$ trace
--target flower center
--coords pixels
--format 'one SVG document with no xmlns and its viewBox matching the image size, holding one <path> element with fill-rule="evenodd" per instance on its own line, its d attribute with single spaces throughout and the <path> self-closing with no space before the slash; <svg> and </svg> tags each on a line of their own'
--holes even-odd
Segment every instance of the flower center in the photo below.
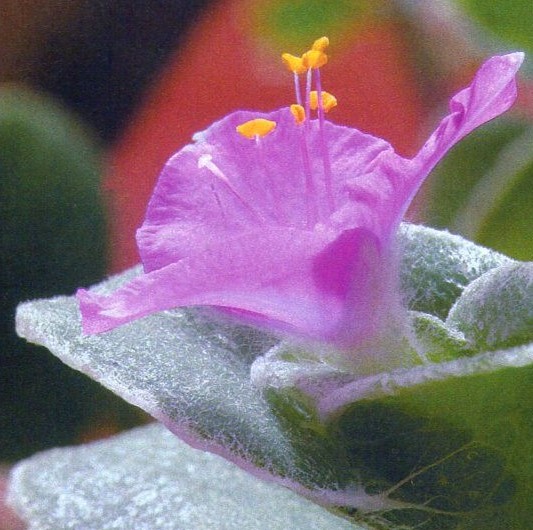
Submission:
<svg viewBox="0 0 533 530">
<path fill-rule="evenodd" d="M 261 118 L 257 118 L 246 122 L 236 127 L 237 132 L 249 139 L 257 139 L 265 136 L 275 129 L 276 125 L 277 125 L 275 121 L 265 119 Z"/>
<path fill-rule="evenodd" d="M 302 126 L 300 134 L 300 147 L 305 183 L 307 228 L 311 229 L 316 225 L 321 213 L 329 217 L 335 208 L 334 197 L 332 187 L 333 183 L 331 163 L 325 126 L 325 114 L 337 105 L 337 99 L 330 93 L 322 90 L 320 72 L 320 68 L 328 63 L 328 57 L 325 51 L 329 45 L 329 38 L 321 37 L 314 42 L 309 50 L 299 57 L 286 53 L 282 54 L 281 58 L 286 67 L 293 73 L 296 102 L 289 107 L 297 126 Z M 323 177 L 322 182 L 313 174 L 309 149 L 311 125 L 310 121 L 311 111 L 317 111 L 319 126 L 319 147 L 323 170 Z M 257 145 L 262 137 L 274 130 L 276 123 L 272 121 L 258 118 L 246 122 L 236 127 L 238 133 L 249 139 L 255 139 Z M 326 197 L 327 212 L 319 212 L 316 196 L 316 192 L 321 183 Z M 300 78 L 305 73 L 305 90 L 303 95 Z M 313 80 L 315 87 L 313 91 Z"/>
</svg>

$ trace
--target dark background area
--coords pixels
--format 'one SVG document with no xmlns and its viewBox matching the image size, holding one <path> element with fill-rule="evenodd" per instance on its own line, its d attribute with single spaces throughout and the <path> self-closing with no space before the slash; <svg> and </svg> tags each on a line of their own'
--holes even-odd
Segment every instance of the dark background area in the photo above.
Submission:
<svg viewBox="0 0 533 530">
<path fill-rule="evenodd" d="M 85 441 L 146 421 L 145 416 L 81 374 L 65 366 L 44 349 L 33 346 L 18 338 L 14 330 L 14 316 L 17 303 L 24 300 L 72 293 L 79 286 L 94 283 L 106 275 L 107 263 L 105 213 L 98 194 L 100 175 L 98 166 L 86 161 L 99 158 L 93 153 L 78 157 L 83 136 L 66 117 L 55 118 L 55 109 L 46 110 L 48 102 L 24 96 L 26 86 L 41 94 L 51 96 L 80 118 L 104 149 L 116 139 L 141 97 L 144 89 L 184 38 L 189 27 L 210 1 L 148 0 L 90 0 L 17 2 L 6 0 L 0 22 L 0 81 L 4 82 L 0 96 L 0 461 L 16 460 L 48 447 Z M 59 131 L 67 126 L 66 135 Z"/>
<path fill-rule="evenodd" d="M 198 17 L 214 0 L 73 0 L 69 3 L 51 0 L 22 1 L 6 0 L 0 24 L 0 41 L 1 81 L 24 81 L 55 96 L 81 115 L 97 132 L 104 141 L 112 141 L 117 137 L 132 110 L 139 101 L 145 88 L 168 57 L 185 38 L 187 31 Z"/>
</svg>

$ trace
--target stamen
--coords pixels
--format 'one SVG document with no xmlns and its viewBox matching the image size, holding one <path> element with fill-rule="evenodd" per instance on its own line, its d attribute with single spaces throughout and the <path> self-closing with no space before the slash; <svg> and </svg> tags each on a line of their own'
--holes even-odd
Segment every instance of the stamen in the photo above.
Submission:
<svg viewBox="0 0 533 530">
<path fill-rule="evenodd" d="M 281 55 L 282 60 L 289 70 L 293 72 L 294 80 L 294 85 L 296 100 L 298 104 L 302 105 L 302 100 L 301 96 L 300 89 L 299 75 L 305 73 L 306 69 L 303 65 L 302 58 L 293 55 L 288 53 L 285 53 Z"/>
<path fill-rule="evenodd" d="M 325 51 L 329 45 L 329 39 L 325 36 L 314 41 L 311 48 L 299 58 L 288 53 L 282 54 L 282 59 L 285 64 L 294 74 L 294 78 L 296 97 L 296 104 L 289 107 L 297 125 L 304 123 L 305 127 L 300 132 L 301 136 L 300 140 L 305 177 L 307 201 L 307 224 L 309 228 L 315 224 L 318 217 L 318 203 L 314 200 L 315 194 L 315 188 L 309 154 L 308 139 L 310 132 L 311 122 L 309 118 L 311 110 L 318 110 L 319 126 L 319 142 L 324 168 L 324 181 L 327 205 L 330 212 L 334 211 L 334 202 L 332 190 L 332 170 L 325 135 L 324 114 L 337 105 L 337 100 L 332 94 L 322 91 L 321 86 L 319 68 L 328 63 L 328 57 Z M 305 97 L 303 107 L 301 102 L 299 74 L 306 72 Z M 311 91 L 313 80 L 313 71 L 316 71 L 316 91 Z"/>
<path fill-rule="evenodd" d="M 228 180 L 219 168 L 212 161 L 212 157 L 208 154 L 204 154 L 199 157 L 197 164 L 198 169 L 206 168 L 218 178 L 228 185 Z M 212 192 L 216 202 L 221 212 L 224 219 L 226 218 L 224 208 L 220 196 L 216 190 L 213 182 L 210 182 L 210 188 Z"/>
<path fill-rule="evenodd" d="M 312 45 L 311 49 L 323 52 L 326 50 L 329 45 L 329 40 L 328 38 L 324 36 L 314 41 L 313 45 Z"/>
<path fill-rule="evenodd" d="M 328 60 L 328 56 L 324 52 L 319 50 L 311 49 L 302 55 L 302 60 L 303 66 L 308 69 L 317 69 L 327 64 Z"/>
<path fill-rule="evenodd" d="M 218 180 L 222 182 L 241 204 L 253 214 L 260 222 L 264 221 L 261 215 L 255 211 L 252 207 L 240 194 L 234 187 L 228 178 L 216 164 L 212 161 L 212 155 L 207 153 L 200 156 L 198 159 L 197 165 L 200 170 L 204 168 L 210 171 Z M 222 204 L 219 196 L 212 185 L 211 188 L 215 194 L 215 198 L 219 206 L 223 211 Z"/>
<path fill-rule="evenodd" d="M 232 188 L 231 184 L 229 180 L 221 170 L 212 160 L 212 155 L 208 154 L 204 154 L 199 157 L 197 164 L 198 168 L 201 169 L 205 168 L 209 170 L 213 174 L 231 188 Z"/>
<path fill-rule="evenodd" d="M 305 120 L 304 127 L 301 132 L 301 138 L 300 140 L 304 170 L 306 191 L 306 209 L 307 227 L 310 229 L 315 225 L 318 218 L 318 211 L 316 197 L 317 197 L 310 159 L 307 138 L 311 123 L 309 119 Z M 312 84 L 312 78 L 313 68 L 308 68 L 306 77 L 305 100 L 305 116 L 310 117 L 310 96 Z M 317 68 L 316 73 L 320 72 Z"/>
<path fill-rule="evenodd" d="M 325 112 L 329 112 L 333 108 L 337 106 L 337 99 L 330 93 L 326 91 L 322 91 L 322 107 Z M 310 96 L 310 104 L 311 110 L 316 110 L 319 108 L 318 99 L 318 95 L 317 91 L 311 91 Z"/>
<path fill-rule="evenodd" d="M 321 86 L 321 81 L 320 70 L 316 68 L 316 87 L 318 107 L 319 123 L 320 146 L 322 157 L 324 173 L 324 180 L 326 192 L 326 196 L 329 212 L 332 213 L 335 207 L 332 189 L 332 184 L 333 180 L 330 160 L 325 133 L 324 118 L 323 94 Z"/>
<path fill-rule="evenodd" d="M 306 82 L 305 95 L 305 116 L 310 116 L 311 105 L 310 98 L 312 82 L 312 74 L 313 70 L 311 68 L 307 70 Z M 307 120 L 306 125 L 307 128 L 309 122 L 308 122 Z M 318 74 L 319 70 L 317 70 Z"/>
<path fill-rule="evenodd" d="M 300 83 L 299 75 L 296 72 L 293 74 L 294 80 L 295 97 L 298 105 L 302 106 L 302 101 Z"/>
<path fill-rule="evenodd" d="M 287 68 L 295 74 L 303 74 L 307 69 L 307 67 L 303 65 L 303 61 L 301 57 L 298 57 L 288 53 L 283 53 L 281 57 L 283 61 Z"/>
<path fill-rule="evenodd" d="M 277 124 L 273 121 L 261 118 L 250 120 L 236 127 L 236 131 L 243 136 L 249 139 L 256 139 L 259 137 L 263 137 L 265 136 L 274 130 Z"/>
<path fill-rule="evenodd" d="M 290 110 L 295 119 L 295 123 L 299 125 L 305 121 L 305 111 L 302 105 L 300 104 L 293 104 L 290 106 Z"/>
<path fill-rule="evenodd" d="M 318 218 L 318 210 L 316 200 L 316 190 L 312 174 L 309 152 L 304 128 L 300 130 L 300 146 L 302 154 L 303 167 L 304 171 L 306 194 L 306 223 L 308 229 L 312 229 L 316 223 Z"/>
</svg>

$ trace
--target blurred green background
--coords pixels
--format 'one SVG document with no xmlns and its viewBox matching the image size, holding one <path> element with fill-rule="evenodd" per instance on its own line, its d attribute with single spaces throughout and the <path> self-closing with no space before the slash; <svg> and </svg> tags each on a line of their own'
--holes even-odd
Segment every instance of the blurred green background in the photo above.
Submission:
<svg viewBox="0 0 533 530">
<path fill-rule="evenodd" d="M 74 0 L 67 5 L 55 1 L 15 2 L 8 0 L 3 4 L 0 22 L 0 60 L 1 68 L 0 103 L 0 463 L 16 460 L 48 447 L 86 441 L 146 421 L 143 415 L 83 375 L 66 367 L 44 349 L 27 344 L 15 335 L 14 316 L 17 303 L 24 300 L 73 293 L 77 287 L 95 283 L 106 275 L 109 259 L 108 220 L 101 187 L 105 157 L 143 89 L 205 2 L 92 2 Z"/>
</svg>

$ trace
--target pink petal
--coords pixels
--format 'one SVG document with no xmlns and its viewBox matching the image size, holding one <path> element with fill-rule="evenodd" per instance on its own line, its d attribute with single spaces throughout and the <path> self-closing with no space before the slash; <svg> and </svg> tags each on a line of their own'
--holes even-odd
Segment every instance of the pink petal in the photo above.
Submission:
<svg viewBox="0 0 533 530">
<path fill-rule="evenodd" d="M 412 161 L 398 156 L 387 142 L 349 128 L 325 123 L 324 137 L 331 168 L 331 187 L 335 211 L 329 209 L 323 145 L 317 120 L 298 127 L 287 108 L 266 114 L 237 111 L 214 124 L 168 161 L 152 197 L 144 224 L 138 232 L 139 247 L 146 273 L 107 298 L 83 291 L 79 293 L 85 333 L 97 333 L 159 310 L 192 305 L 216 306 L 249 322 L 260 323 L 274 329 L 349 347 L 372 339 L 399 309 L 394 237 L 402 217 L 423 180 L 447 151 L 470 131 L 508 109 L 516 97 L 515 76 L 524 56 L 517 53 L 490 59 L 480 68 L 471 85 L 457 94 L 450 102 L 450 111 Z M 256 143 L 235 133 L 236 125 L 258 116 L 278 122 L 275 130 Z M 312 206 L 316 220 L 311 225 L 307 216 Z M 309 155 L 309 167 L 303 162 L 305 149 Z"/>
<path fill-rule="evenodd" d="M 294 120 L 287 108 L 266 114 L 239 111 L 214 124 L 198 136 L 199 140 L 183 149 L 171 158 L 163 170 L 147 210 L 146 218 L 136 237 L 145 269 L 150 271 L 174 262 L 185 256 L 201 252 L 212 243 L 236 233 L 254 230 L 261 226 L 281 226 L 306 229 L 306 201 L 310 199 L 317 202 L 319 211 L 327 210 L 322 183 L 324 178 L 317 121 L 313 122 L 308 135 L 309 152 L 312 156 L 313 175 L 319 187 L 317 195 L 310 198 L 305 195 L 305 178 L 301 152 L 302 128 L 295 125 Z M 361 173 L 373 163 L 378 153 L 392 149 L 388 143 L 356 130 L 327 123 L 327 136 L 334 180 L 333 190 L 339 206 L 347 202 L 345 186 L 347 176 Z M 262 139 L 260 146 L 236 133 L 235 126 L 254 117 L 261 117 L 278 122 L 276 130 Z M 231 188 L 206 167 L 198 168 L 198 161 L 207 155 L 215 166 L 226 176 Z"/>
<path fill-rule="evenodd" d="M 292 333 L 309 338 L 344 343 L 354 337 L 354 330 L 338 329 L 348 324 L 344 314 L 348 301 L 361 286 L 361 297 L 354 296 L 357 302 L 366 300 L 369 293 L 364 292 L 375 270 L 380 270 L 380 253 L 373 235 L 363 230 L 346 231 L 341 237 L 332 242 L 315 233 L 283 228 L 277 229 L 259 230 L 213 244 L 202 253 L 138 277 L 108 297 L 82 290 L 78 292 L 85 334 L 102 332 L 160 310 L 184 306 L 202 305 L 213 306 L 230 310 L 246 322 L 267 325 L 271 329 Z M 363 303 L 350 304 L 350 325 L 363 331 L 368 322 L 368 307 Z M 361 313 L 353 315 L 356 306 Z"/>
<path fill-rule="evenodd" d="M 498 116 L 509 109 L 516 99 L 517 94 L 516 81 L 515 77 L 524 59 L 524 55 L 521 51 L 506 55 L 493 57 L 486 61 L 478 71 L 472 83 L 466 88 L 457 93 L 451 100 L 449 106 L 451 113 L 443 119 L 413 160 L 413 169 L 410 173 L 410 185 L 409 203 L 412 198 L 425 178 L 442 157 L 458 142 L 476 128 Z"/>
</svg>

